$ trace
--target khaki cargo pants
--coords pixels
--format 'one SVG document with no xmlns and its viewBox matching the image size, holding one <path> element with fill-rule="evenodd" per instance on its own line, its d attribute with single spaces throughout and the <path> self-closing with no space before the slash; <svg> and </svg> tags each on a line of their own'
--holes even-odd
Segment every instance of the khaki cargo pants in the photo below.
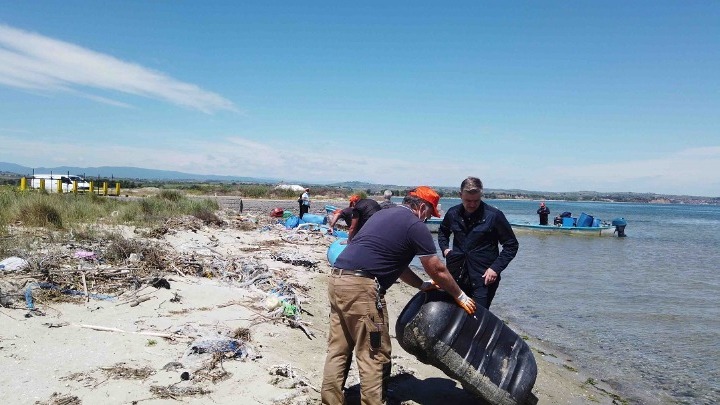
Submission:
<svg viewBox="0 0 720 405">
<path fill-rule="evenodd" d="M 328 294 L 331 307 L 328 344 L 321 394 L 323 404 L 332 405 L 344 404 L 343 388 L 348 374 L 352 354 L 354 349 L 361 382 L 361 405 L 378 405 L 382 403 L 390 372 L 391 350 L 387 309 L 384 298 L 381 296 L 382 310 L 378 310 L 376 304 L 377 293 L 375 279 L 348 275 L 329 275 Z"/>
</svg>

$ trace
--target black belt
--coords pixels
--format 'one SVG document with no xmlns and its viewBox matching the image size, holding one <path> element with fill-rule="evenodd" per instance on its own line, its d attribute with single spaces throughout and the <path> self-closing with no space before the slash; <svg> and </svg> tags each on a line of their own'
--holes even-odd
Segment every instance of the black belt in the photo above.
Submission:
<svg viewBox="0 0 720 405">
<path fill-rule="evenodd" d="M 339 275 L 337 276 L 349 275 L 353 276 L 370 278 L 374 279 L 376 277 L 368 272 L 361 270 L 347 270 L 335 268 L 331 268 L 331 275 Z"/>
</svg>

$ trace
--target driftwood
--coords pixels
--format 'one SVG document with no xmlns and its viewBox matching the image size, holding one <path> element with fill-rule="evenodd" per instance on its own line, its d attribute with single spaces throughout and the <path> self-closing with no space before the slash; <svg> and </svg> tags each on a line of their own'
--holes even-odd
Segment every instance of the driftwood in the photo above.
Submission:
<svg viewBox="0 0 720 405">
<path fill-rule="evenodd" d="M 180 339 L 186 339 L 191 340 L 192 338 L 187 336 L 176 334 L 167 333 L 150 331 L 141 331 L 135 332 L 131 331 L 127 331 L 117 328 L 98 326 L 94 325 L 80 324 L 80 327 L 94 330 L 101 331 L 121 333 L 126 333 L 142 335 L 150 336 L 159 337 L 171 340 Z"/>
<path fill-rule="evenodd" d="M 86 279 L 84 271 L 83 273 L 81 273 L 82 282 L 83 284 L 84 294 L 86 298 L 86 302 L 89 302 L 89 297 Z"/>
<path fill-rule="evenodd" d="M 138 306 L 141 303 L 149 300 L 155 297 L 146 296 L 145 297 L 141 297 L 131 302 L 130 302 L 129 306 L 132 307 Z"/>
</svg>

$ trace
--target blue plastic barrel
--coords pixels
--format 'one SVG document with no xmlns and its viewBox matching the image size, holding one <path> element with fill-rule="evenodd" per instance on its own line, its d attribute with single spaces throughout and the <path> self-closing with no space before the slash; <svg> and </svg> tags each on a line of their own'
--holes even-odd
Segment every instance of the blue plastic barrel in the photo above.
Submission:
<svg viewBox="0 0 720 405">
<path fill-rule="evenodd" d="M 326 224 L 327 222 L 327 217 L 323 215 L 309 214 L 311 213 L 305 213 L 301 219 L 308 223 L 322 224 Z"/>
<path fill-rule="evenodd" d="M 347 245 L 346 244 L 347 238 L 339 238 L 329 246 L 327 253 L 327 259 L 331 266 L 333 266 L 337 258 Z"/>
<path fill-rule="evenodd" d="M 569 217 L 563 217 L 562 220 L 562 226 L 565 227 L 573 227 L 575 224 L 575 218 Z"/>
<path fill-rule="evenodd" d="M 592 227 L 600 227 L 601 225 L 601 220 L 597 218 L 594 218 L 592 223 Z"/>
<path fill-rule="evenodd" d="M 293 215 L 286 219 L 285 224 L 286 229 L 291 229 L 297 227 L 300 223 L 305 222 L 298 217 Z"/>
</svg>

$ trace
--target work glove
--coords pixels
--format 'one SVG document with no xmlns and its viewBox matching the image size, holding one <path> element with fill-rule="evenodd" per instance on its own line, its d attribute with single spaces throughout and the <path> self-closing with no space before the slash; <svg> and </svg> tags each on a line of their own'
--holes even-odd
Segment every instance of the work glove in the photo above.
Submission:
<svg viewBox="0 0 720 405">
<path fill-rule="evenodd" d="M 432 279 L 430 280 L 423 281 L 422 285 L 419 288 L 419 290 L 425 292 L 437 289 L 439 288 Z"/>
<path fill-rule="evenodd" d="M 476 309 L 476 305 L 473 299 L 467 296 L 465 292 L 461 292 L 461 293 L 455 300 L 458 305 L 462 308 L 470 315 L 474 313 Z"/>
</svg>

